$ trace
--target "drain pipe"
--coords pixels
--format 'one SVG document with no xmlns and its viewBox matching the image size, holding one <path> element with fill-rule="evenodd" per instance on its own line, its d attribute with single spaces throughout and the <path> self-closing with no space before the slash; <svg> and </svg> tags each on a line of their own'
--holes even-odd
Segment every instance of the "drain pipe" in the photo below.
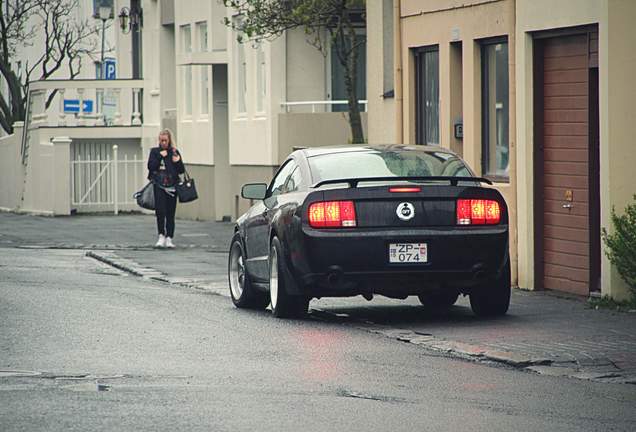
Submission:
<svg viewBox="0 0 636 432">
<path fill-rule="evenodd" d="M 395 83 L 396 123 L 396 144 L 404 144 L 403 119 L 403 92 L 402 69 L 402 46 L 401 23 L 401 0 L 394 0 L 394 10 L 393 17 L 394 21 L 393 25 L 394 33 L 395 72 L 394 77 Z"/>
</svg>

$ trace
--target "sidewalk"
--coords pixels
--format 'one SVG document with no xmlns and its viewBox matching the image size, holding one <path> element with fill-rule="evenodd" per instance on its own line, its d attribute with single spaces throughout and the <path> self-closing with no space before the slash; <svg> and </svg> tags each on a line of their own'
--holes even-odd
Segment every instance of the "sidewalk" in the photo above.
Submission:
<svg viewBox="0 0 636 432">
<path fill-rule="evenodd" d="M 471 313 L 467 298 L 462 298 L 448 313 L 436 314 L 426 311 L 414 297 L 401 301 L 377 297 L 370 303 L 360 297 L 343 299 L 329 298 L 311 301 L 312 317 L 328 321 L 335 321 L 450 355 L 480 361 L 503 363 L 516 368 L 543 374 L 558 375 L 598 381 L 636 384 L 636 314 L 590 309 L 582 299 L 563 298 L 554 293 L 514 290 L 509 315 L 498 319 L 478 319 Z M 78 216 L 53 218 L 0 213 L 0 247 L 85 249 L 94 258 L 138 276 L 208 291 L 223 296 L 229 296 L 227 284 L 227 251 L 233 228 L 231 223 L 199 222 L 178 220 L 175 241 L 178 246 L 176 250 L 158 250 L 151 247 L 156 240 L 153 216 L 140 215 L 100 216 Z"/>
</svg>

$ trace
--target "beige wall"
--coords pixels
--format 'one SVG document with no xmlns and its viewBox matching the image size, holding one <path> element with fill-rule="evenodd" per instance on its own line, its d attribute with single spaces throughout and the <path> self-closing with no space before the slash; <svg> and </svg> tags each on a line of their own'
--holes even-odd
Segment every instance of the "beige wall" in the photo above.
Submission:
<svg viewBox="0 0 636 432">
<path fill-rule="evenodd" d="M 343 112 L 336 112 L 334 113 L 283 113 L 278 116 L 280 134 L 279 135 L 279 147 L 277 164 L 282 163 L 288 155 L 292 152 L 294 147 L 316 147 L 332 145 L 345 145 L 349 143 L 351 135 L 348 120 L 348 114 Z M 367 126 L 367 117 L 366 113 L 361 113 L 363 128 L 366 134 Z"/>
<path fill-rule="evenodd" d="M 384 84 L 385 62 L 390 54 L 385 52 L 385 48 L 394 51 L 395 43 L 386 48 L 384 41 L 388 33 L 393 31 L 393 22 L 390 15 L 385 14 L 383 0 L 367 1 L 367 4 L 367 51 L 367 89 L 368 132 L 367 141 L 371 144 L 390 144 L 397 143 L 396 128 L 396 110 L 395 98 L 384 98 L 385 88 Z M 394 71 L 394 63 L 389 66 Z"/>
<path fill-rule="evenodd" d="M 186 168 L 190 176 L 194 178 L 199 199 L 188 203 L 178 203 L 176 217 L 178 218 L 194 220 L 216 220 L 215 207 L 215 167 L 202 165 L 186 164 Z"/>
<path fill-rule="evenodd" d="M 636 17 L 636 2 L 629 0 L 609 0 L 608 19 L 605 30 L 607 35 L 606 43 L 601 39 L 600 47 L 601 51 L 600 65 L 607 64 L 606 74 L 601 73 L 601 113 L 607 110 L 601 125 L 601 226 L 610 228 L 610 207 L 615 206 L 620 213 L 629 202 L 633 203 L 632 197 L 636 192 L 636 181 L 633 173 L 636 166 L 636 144 L 633 131 L 633 124 L 636 117 L 636 86 L 633 81 L 636 74 L 636 29 L 633 24 Z M 619 299 L 626 299 L 629 294 L 626 284 L 604 255 L 602 265 L 602 285 L 606 294 Z M 602 54 L 604 48 L 607 55 Z"/>
<path fill-rule="evenodd" d="M 628 0 L 516 0 L 517 39 L 516 72 L 519 92 L 517 98 L 517 114 L 520 121 L 517 131 L 518 155 L 525 162 L 519 165 L 517 186 L 518 190 L 519 242 L 525 246 L 519 249 L 519 285 L 526 288 L 534 288 L 534 246 L 533 193 L 534 187 L 533 170 L 533 79 L 532 75 L 533 59 L 532 53 L 533 43 L 530 32 L 591 24 L 599 24 L 599 86 L 601 227 L 611 227 L 610 212 L 613 205 L 620 210 L 629 202 L 636 189 L 632 174 L 636 161 L 631 123 L 636 116 L 636 109 L 633 103 L 636 93 L 633 78 L 636 74 L 636 52 L 634 48 L 636 33 L 633 23 L 636 12 L 636 2 Z M 601 293 L 619 299 L 626 298 L 628 294 L 627 287 L 603 254 L 601 273 Z"/>
<path fill-rule="evenodd" d="M 236 165 L 231 167 L 230 185 L 229 190 L 233 204 L 233 211 L 232 215 L 234 220 L 248 210 L 250 206 L 250 201 L 240 197 L 241 188 L 243 184 L 250 183 L 269 183 L 279 166 L 254 166 L 256 165 L 246 166 Z"/>
<path fill-rule="evenodd" d="M 516 164 L 515 67 L 514 0 L 450 1 L 439 0 L 424 2 L 413 0 L 401 0 L 401 35 L 403 79 L 403 134 L 405 143 L 415 143 L 415 96 L 416 92 L 415 75 L 415 59 L 411 48 L 435 45 L 439 46 L 440 78 L 440 145 L 460 152 L 477 174 L 481 175 L 481 68 L 480 39 L 508 35 L 509 63 L 509 109 L 510 183 L 496 183 L 494 187 L 500 191 L 508 204 L 510 215 L 510 247 L 513 284 L 517 282 L 517 229 Z M 452 134 L 454 121 L 459 115 L 463 116 L 464 137 L 462 143 L 455 140 Z M 458 52 L 451 50 L 451 42 L 461 41 L 461 61 L 457 58 Z M 461 84 L 461 91 L 456 87 Z"/>
<path fill-rule="evenodd" d="M 21 147 L 22 127 L 15 126 L 13 135 L 5 136 L 0 138 L 0 152 L 3 156 L 0 159 L 0 173 L 1 177 L 0 186 L 0 210 L 15 210 L 20 204 L 20 200 L 23 186 L 24 172 L 24 167 L 21 161 Z"/>
</svg>

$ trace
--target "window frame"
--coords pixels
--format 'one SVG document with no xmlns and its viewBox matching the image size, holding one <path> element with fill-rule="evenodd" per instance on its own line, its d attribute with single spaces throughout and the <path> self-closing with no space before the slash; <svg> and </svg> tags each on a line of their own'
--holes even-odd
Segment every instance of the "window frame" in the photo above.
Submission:
<svg viewBox="0 0 636 432">
<path fill-rule="evenodd" d="M 192 24 L 189 23 L 180 25 L 180 35 L 182 40 L 181 43 L 181 48 L 183 53 L 188 54 L 192 53 L 192 30 L 191 25 Z M 189 35 L 186 39 L 186 32 Z"/>
<path fill-rule="evenodd" d="M 481 80 L 480 87 L 481 95 L 481 175 L 495 182 L 510 183 L 510 140 L 509 136 L 510 132 L 510 78 L 509 37 L 505 35 L 479 40 L 480 50 L 480 56 L 481 68 L 480 66 Z M 490 169 L 490 158 L 491 154 L 490 141 L 490 132 L 489 128 L 490 120 L 489 102 L 490 104 L 489 91 L 489 79 L 488 81 L 489 68 L 486 51 L 488 47 L 497 45 L 500 44 L 506 44 L 508 61 L 506 65 L 507 71 L 507 109 L 505 113 L 506 117 L 508 136 L 506 138 L 508 146 L 508 175 L 503 175 L 490 173 L 495 170 Z"/>
<path fill-rule="evenodd" d="M 208 33 L 209 33 L 207 20 L 203 20 L 201 21 L 195 22 L 195 26 L 197 35 L 198 43 L 198 48 L 199 52 L 209 52 L 209 38 Z M 205 32 L 201 31 L 205 28 Z"/>
<path fill-rule="evenodd" d="M 183 98 L 184 96 L 184 117 L 188 119 L 192 118 L 194 109 L 193 98 L 193 66 L 189 65 L 185 65 L 183 68 L 184 77 L 183 81 L 184 85 Z"/>
<path fill-rule="evenodd" d="M 439 44 L 414 48 L 413 51 L 415 61 L 416 113 L 416 143 L 420 145 L 430 145 L 441 146 L 440 102 L 440 72 Z M 431 143 L 427 142 L 426 135 L 427 126 L 426 117 L 424 114 L 424 102 L 426 99 L 426 85 L 422 90 L 422 84 L 424 81 L 422 78 L 425 66 L 421 67 L 422 62 L 421 58 L 427 54 L 432 52 L 437 53 L 437 135 L 437 143 Z"/>
</svg>

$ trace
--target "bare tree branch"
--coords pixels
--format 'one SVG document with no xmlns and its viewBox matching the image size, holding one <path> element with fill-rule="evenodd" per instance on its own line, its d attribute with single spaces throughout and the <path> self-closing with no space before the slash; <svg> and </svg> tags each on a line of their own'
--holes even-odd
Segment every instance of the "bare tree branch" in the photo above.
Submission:
<svg viewBox="0 0 636 432">
<path fill-rule="evenodd" d="M 0 79 L 5 82 L 9 90 L 8 98 L 4 100 L 5 108 L 0 107 L 0 125 L 6 132 L 12 133 L 12 123 L 25 118 L 26 92 L 29 81 L 36 79 L 47 79 L 65 69 L 68 71 L 68 77 L 72 79 L 79 75 L 83 57 L 91 57 L 97 48 L 97 26 L 89 19 L 78 20 L 76 15 L 79 5 L 79 0 L 0 0 Z M 37 47 L 42 50 L 30 61 L 22 58 L 23 64 L 19 71 L 16 67 L 16 62 L 19 58 L 18 53 L 29 47 Z M 54 93 L 47 98 L 46 108 L 53 101 Z"/>
</svg>

